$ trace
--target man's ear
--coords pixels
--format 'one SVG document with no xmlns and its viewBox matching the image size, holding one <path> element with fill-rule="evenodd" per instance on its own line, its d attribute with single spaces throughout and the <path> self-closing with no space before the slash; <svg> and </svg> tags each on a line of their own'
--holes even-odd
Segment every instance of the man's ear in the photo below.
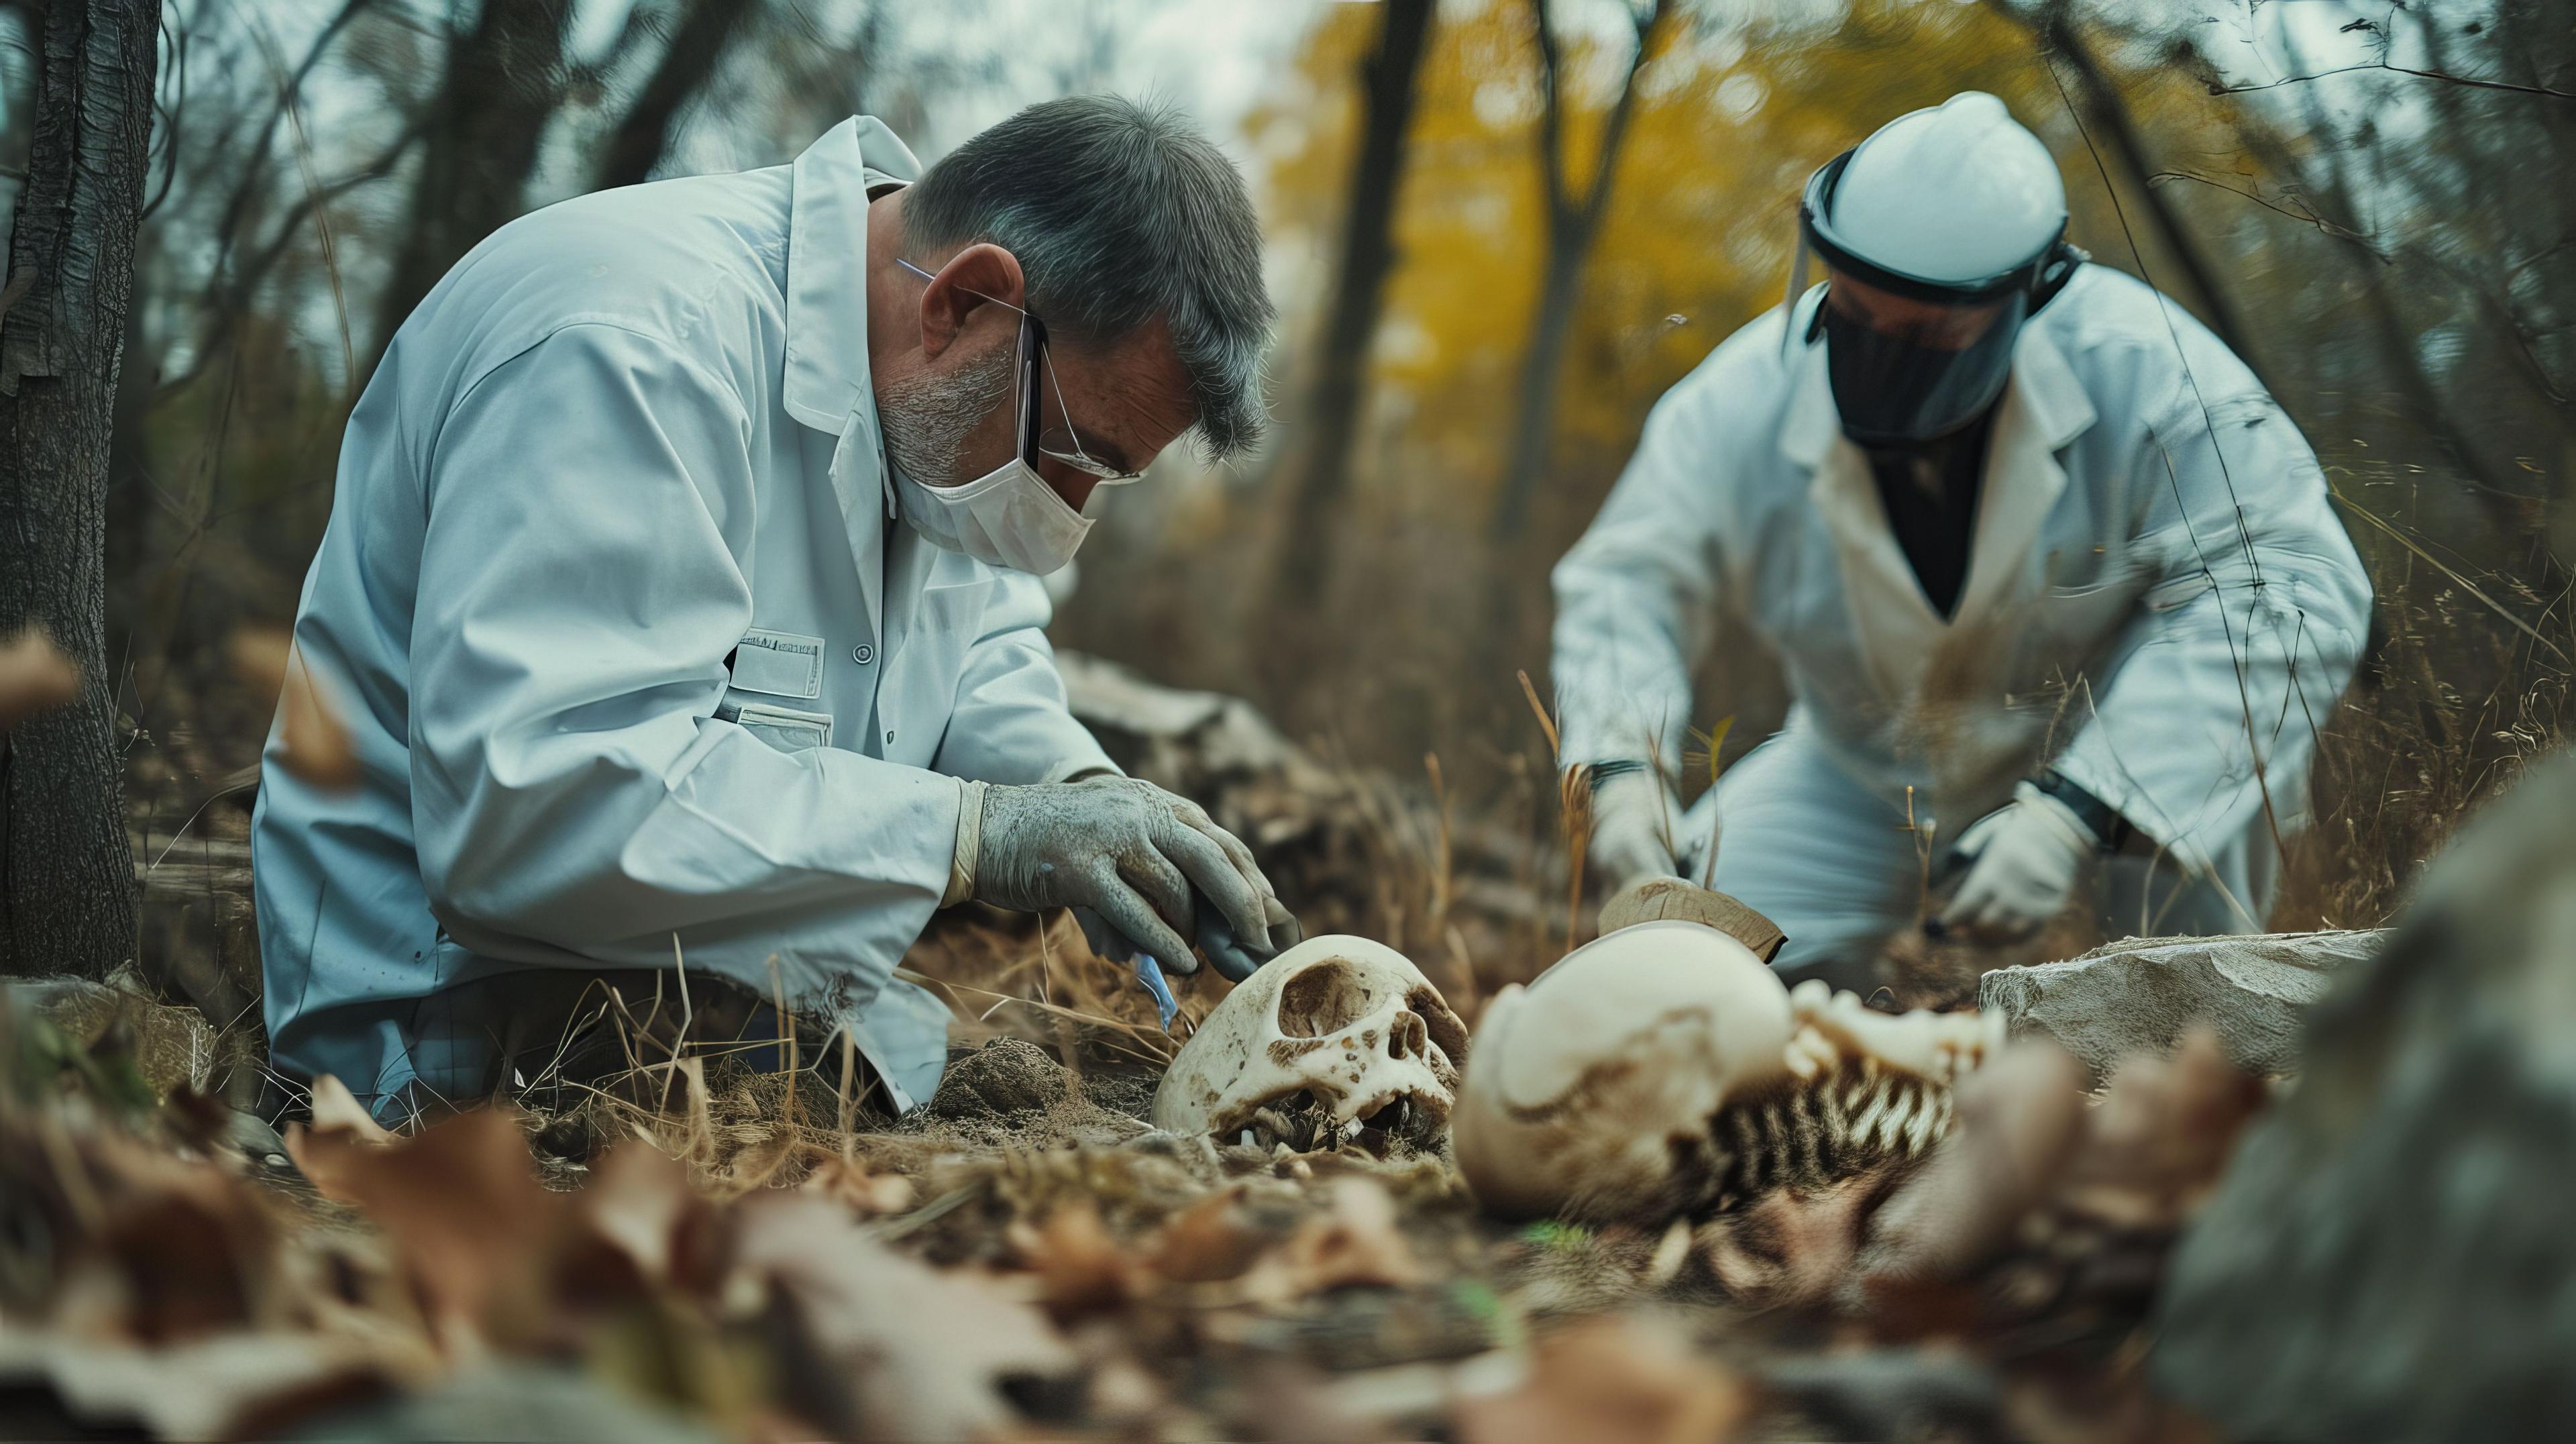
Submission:
<svg viewBox="0 0 2576 1444">
<path fill-rule="evenodd" d="M 978 243 L 961 250 L 945 264 L 925 287 L 921 304 L 922 341 L 925 360 L 935 361 L 975 324 L 991 325 L 996 318 L 1016 329 L 1020 313 L 1009 308 L 1024 305 L 1024 277 L 1015 255 L 992 243 Z"/>
</svg>

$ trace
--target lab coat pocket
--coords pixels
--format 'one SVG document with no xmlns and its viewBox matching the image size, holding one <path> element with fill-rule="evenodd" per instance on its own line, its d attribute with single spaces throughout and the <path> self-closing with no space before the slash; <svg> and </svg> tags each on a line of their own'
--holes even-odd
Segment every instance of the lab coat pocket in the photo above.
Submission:
<svg viewBox="0 0 2576 1444">
<path fill-rule="evenodd" d="M 779 751 L 792 753 L 830 745 L 834 721 L 830 714 L 793 709 L 766 703 L 745 701 L 728 696 L 715 712 L 718 719 L 734 722 Z"/>
</svg>

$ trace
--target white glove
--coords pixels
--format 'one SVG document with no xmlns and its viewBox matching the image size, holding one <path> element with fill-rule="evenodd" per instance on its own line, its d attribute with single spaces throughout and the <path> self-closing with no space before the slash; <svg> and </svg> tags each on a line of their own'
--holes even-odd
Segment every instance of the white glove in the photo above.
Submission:
<svg viewBox="0 0 2576 1444">
<path fill-rule="evenodd" d="M 1140 780 L 1101 774 L 1079 782 L 1005 786 L 966 782 L 946 903 L 971 898 L 1013 910 L 1036 911 L 1059 906 L 1090 909 L 1125 939 L 1154 956 L 1167 972 L 1186 975 L 1198 967 L 1187 938 L 1223 932 L 1234 947 L 1259 961 L 1275 954 L 1271 929 L 1273 911 L 1285 917 L 1272 888 L 1245 845 L 1217 825 L 1197 805 Z M 1200 920 L 1198 912 L 1212 908 L 1220 917 Z"/>
<path fill-rule="evenodd" d="M 1621 771 L 1598 781 L 1592 794 L 1592 819 L 1587 851 L 1594 872 L 1614 893 L 1648 877 L 1679 875 L 1680 867 L 1673 838 L 1683 810 L 1651 765 Z"/>
<path fill-rule="evenodd" d="M 2014 801 L 1976 821 L 1962 833 L 1954 855 L 1969 862 L 1965 876 L 1939 919 L 1945 927 L 1963 929 L 1982 942 L 2013 942 L 2030 937 L 2065 908 L 2084 862 L 2098 850 L 2099 838 L 2064 804 L 2026 780 L 2016 788 Z"/>
</svg>

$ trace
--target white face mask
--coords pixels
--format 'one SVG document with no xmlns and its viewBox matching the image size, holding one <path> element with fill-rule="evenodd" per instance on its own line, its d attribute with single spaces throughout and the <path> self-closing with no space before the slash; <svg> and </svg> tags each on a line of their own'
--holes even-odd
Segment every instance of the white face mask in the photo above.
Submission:
<svg viewBox="0 0 2576 1444">
<path fill-rule="evenodd" d="M 1081 452 L 1079 442 L 1067 439 L 1065 451 L 1031 444 L 1039 413 L 1034 377 L 1043 359 L 1043 329 L 1022 308 L 995 300 L 1025 317 L 1019 347 L 944 379 L 925 374 L 889 386 L 880 398 L 880 419 L 892 464 L 898 513 L 909 526 L 934 544 L 1000 566 L 1040 575 L 1056 572 L 1071 561 L 1094 522 L 1068 503 L 1038 475 L 1027 458 L 1038 450 L 1094 477 L 1094 492 L 1137 479 L 1113 472 Z M 964 440 L 985 415 L 997 392 L 1012 396 L 1017 428 L 1012 459 L 981 478 L 953 486 L 930 486 L 915 479 L 917 474 L 952 475 Z M 897 257 L 896 264 L 927 280 L 932 274 Z"/>
<path fill-rule="evenodd" d="M 999 469 L 975 481 L 952 487 L 928 487 L 897 469 L 895 477 L 901 519 L 931 543 L 994 565 L 1042 575 L 1057 571 L 1071 561 L 1093 524 L 1060 497 L 1017 455 Z"/>
</svg>

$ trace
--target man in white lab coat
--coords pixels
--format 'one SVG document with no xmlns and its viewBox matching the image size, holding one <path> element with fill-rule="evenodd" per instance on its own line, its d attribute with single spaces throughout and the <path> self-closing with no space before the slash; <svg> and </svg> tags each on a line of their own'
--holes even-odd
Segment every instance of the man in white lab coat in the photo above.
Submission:
<svg viewBox="0 0 2576 1444">
<path fill-rule="evenodd" d="M 2063 185 L 2049 152 L 1991 96 L 1973 92 L 1898 119 L 1815 174 L 1801 205 L 1801 249 L 1826 263 L 1826 282 L 1738 331 L 1659 401 L 1629 466 L 1588 532 L 1555 570 L 1554 673 L 1565 763 L 1588 767 L 1596 808 L 1591 854 L 1614 885 L 1668 872 L 1703 878 L 1770 916 L 1788 934 L 1779 967 L 1865 985 L 1891 936 L 1913 925 L 1993 945 L 2029 938 L 2089 883 L 2109 935 L 2252 931 L 2265 923 L 2282 839 L 2303 823 L 2315 732 L 2355 670 L 2371 591 L 2309 447 L 2245 366 L 2176 304 L 2068 247 Z M 1778 653 L 1794 697 L 1788 721 L 1685 813 L 1674 795 L 1690 713 L 1690 669 L 1724 606 Z"/>
<path fill-rule="evenodd" d="M 1248 971 L 1292 925 L 1245 848 L 1189 803 L 1119 774 L 1065 707 L 1039 575 L 1068 562 L 1107 486 L 1132 477 L 1186 429 L 1222 457 L 1260 430 L 1259 367 L 1271 319 L 1253 210 L 1232 164 L 1173 114 L 1098 96 L 1037 105 L 972 140 L 928 172 L 875 120 L 845 121 L 784 167 L 644 185 L 570 200 L 506 226 L 460 262 L 398 331 L 347 425 L 333 514 L 302 594 L 296 649 L 352 727 L 364 780 L 336 793 L 266 768 L 253 848 L 273 1058 L 288 1075 L 334 1074 L 385 1113 L 560 1076 L 569 1039 L 612 1007 L 625 1025 L 779 1032 L 773 998 L 820 1038 L 843 1030 L 897 1108 L 927 1095 L 944 1060 L 944 1010 L 891 974 L 936 907 L 972 898 L 1023 911 L 1063 906 L 1184 973 L 1195 941 L 1228 972 Z"/>
</svg>

